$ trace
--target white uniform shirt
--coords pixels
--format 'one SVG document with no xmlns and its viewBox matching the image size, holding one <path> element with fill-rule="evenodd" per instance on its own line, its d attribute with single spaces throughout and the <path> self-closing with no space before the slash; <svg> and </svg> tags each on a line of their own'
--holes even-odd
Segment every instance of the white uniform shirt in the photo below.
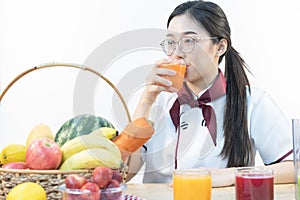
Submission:
<svg viewBox="0 0 300 200">
<path fill-rule="evenodd" d="M 190 108 L 188 104 L 180 106 L 180 137 L 178 145 L 177 160 L 177 168 L 196 168 L 200 167 L 219 168 L 226 168 L 228 162 L 220 156 L 224 143 L 223 128 L 223 119 L 226 97 L 224 96 L 208 104 L 212 106 L 216 114 L 217 130 L 216 146 L 214 146 L 210 133 L 205 125 L 202 113 L 201 108 Z M 251 95 L 247 94 L 248 107 L 247 114 L 248 125 L 254 156 L 257 149 L 266 165 L 276 161 L 282 158 L 291 160 L 293 155 L 288 153 L 292 150 L 292 138 L 291 123 L 286 119 L 284 115 L 275 103 L 267 93 L 255 87 L 251 87 Z M 164 92 L 159 95 L 156 103 L 152 109 L 150 118 L 154 123 L 155 133 L 149 141 L 145 144 L 145 148 L 142 154 L 145 164 L 145 170 L 143 182 L 149 183 L 158 182 L 172 182 L 172 173 L 174 169 L 175 153 L 178 135 L 170 117 L 169 111 L 177 97 L 177 93 L 168 93 Z M 256 165 L 254 159 L 250 165 Z M 288 157 L 284 157 L 287 153 Z"/>
</svg>

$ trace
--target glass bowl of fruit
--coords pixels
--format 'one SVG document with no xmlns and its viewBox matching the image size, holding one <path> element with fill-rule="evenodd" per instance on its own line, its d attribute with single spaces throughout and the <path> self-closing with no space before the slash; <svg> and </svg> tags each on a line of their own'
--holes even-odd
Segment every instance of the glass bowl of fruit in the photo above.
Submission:
<svg viewBox="0 0 300 200">
<path fill-rule="evenodd" d="M 125 198 L 125 192 L 124 192 L 127 187 L 126 184 L 122 184 L 121 183 L 119 187 L 109 188 L 104 188 L 97 191 L 93 191 L 94 186 L 90 184 L 86 183 L 91 186 L 87 189 L 83 189 L 85 190 L 79 189 L 71 189 L 67 188 L 63 185 L 59 186 L 59 188 L 63 193 L 63 200 L 124 200 Z"/>
<path fill-rule="evenodd" d="M 123 183 L 123 177 L 121 173 L 117 170 L 113 170 L 109 168 L 105 167 L 98 167 L 93 170 L 92 177 L 89 179 L 77 174 L 71 174 L 67 176 L 63 185 L 60 185 L 58 189 L 62 192 L 63 196 L 63 200 L 125 200 L 125 191 L 127 187 L 125 183 Z"/>
</svg>

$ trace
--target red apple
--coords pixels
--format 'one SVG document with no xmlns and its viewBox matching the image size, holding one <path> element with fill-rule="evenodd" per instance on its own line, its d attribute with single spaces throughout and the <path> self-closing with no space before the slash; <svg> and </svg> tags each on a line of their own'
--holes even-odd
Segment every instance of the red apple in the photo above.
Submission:
<svg viewBox="0 0 300 200">
<path fill-rule="evenodd" d="M 28 168 L 25 162 L 13 162 L 5 164 L 1 167 L 3 168 L 10 169 L 26 169 Z"/>
<path fill-rule="evenodd" d="M 84 177 L 80 175 L 76 174 L 71 174 L 66 177 L 65 182 L 66 188 L 73 189 L 81 189 L 81 188 L 87 181 L 88 180 Z"/>
<path fill-rule="evenodd" d="M 107 185 L 112 179 L 113 174 L 113 170 L 109 168 L 105 167 L 97 167 L 93 170 L 92 177 L 92 181 L 97 184 L 101 188 L 105 188 Z"/>
<path fill-rule="evenodd" d="M 88 182 L 84 184 L 81 189 L 82 192 L 81 197 L 82 200 L 99 200 L 101 196 L 101 192 L 99 187 L 96 183 Z"/>
<path fill-rule="evenodd" d="M 57 169 L 59 166 L 61 162 L 62 156 L 62 152 L 60 149 L 59 145 L 54 141 L 50 139 L 46 138 L 36 138 L 28 147 L 26 153 L 26 162 L 27 166 L 31 169 L 42 170 L 46 170 Z"/>
</svg>

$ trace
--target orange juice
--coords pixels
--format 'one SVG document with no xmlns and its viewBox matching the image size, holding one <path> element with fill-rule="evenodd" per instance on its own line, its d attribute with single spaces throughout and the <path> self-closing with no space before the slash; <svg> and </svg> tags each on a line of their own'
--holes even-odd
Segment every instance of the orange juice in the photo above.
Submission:
<svg viewBox="0 0 300 200">
<path fill-rule="evenodd" d="M 211 181 L 211 177 L 208 171 L 203 169 L 194 169 L 190 170 L 175 170 L 173 177 L 174 200 L 210 200 L 211 198 L 211 188 L 212 186 Z"/>
<path fill-rule="evenodd" d="M 182 86 L 185 74 L 186 69 L 186 65 L 180 64 L 165 64 L 161 66 L 164 68 L 171 69 L 176 71 L 177 72 L 175 76 L 166 76 L 164 77 L 168 79 L 173 82 L 172 87 L 173 87 L 179 90 Z"/>
</svg>

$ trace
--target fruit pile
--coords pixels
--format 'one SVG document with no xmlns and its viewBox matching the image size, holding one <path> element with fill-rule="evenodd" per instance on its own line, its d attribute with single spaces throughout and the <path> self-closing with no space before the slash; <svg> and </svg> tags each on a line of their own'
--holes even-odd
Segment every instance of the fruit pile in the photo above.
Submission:
<svg viewBox="0 0 300 200">
<path fill-rule="evenodd" d="M 57 169 L 64 170 L 89 169 L 93 169 L 99 166 L 102 166 L 114 169 L 120 169 L 122 166 L 122 159 L 120 149 L 112 140 L 118 135 L 117 131 L 109 121 L 102 117 L 91 115 L 79 115 L 65 122 L 61 127 L 58 132 L 54 135 L 48 126 L 44 124 L 40 124 L 34 127 L 27 137 L 26 145 L 20 144 L 10 144 L 3 148 L 0 155 L 0 164 L 2 168 L 15 169 L 49 170 L 53 170 Z"/>
<path fill-rule="evenodd" d="M 34 127 L 27 137 L 26 145 L 20 144 L 10 144 L 3 148 L 0 155 L 0 164 L 1 168 L 14 169 L 43 170 L 61 170 L 68 174 L 78 169 L 93 169 L 92 179 L 88 180 L 75 173 L 66 177 L 65 184 L 67 188 L 65 194 L 69 198 L 63 198 L 68 200 L 79 199 L 95 199 L 99 200 L 112 199 L 116 200 L 121 198 L 124 187 L 120 187 L 123 177 L 119 170 L 124 170 L 122 164 L 123 164 L 122 155 L 124 160 L 132 153 L 142 146 L 153 135 L 154 130 L 151 122 L 145 118 L 139 118 L 129 123 L 119 136 L 118 132 L 109 121 L 102 117 L 87 114 L 77 116 L 65 122 L 54 136 L 48 125 L 41 124 Z M 21 192 L 30 185 L 28 182 L 21 186 L 19 183 L 29 181 L 19 176 L 15 178 L 22 178 L 22 181 L 17 180 L 5 180 L 19 185 L 9 187 L 5 187 L 5 193 L 12 196 L 18 194 L 18 200 L 29 199 Z M 43 187 L 46 191 L 48 196 L 53 190 L 53 185 L 43 184 Z M 11 170 L 0 170 L 0 176 L 3 173 L 10 174 Z M 35 173 L 46 174 L 50 172 L 38 172 L 34 171 Z M 51 171 L 50 173 L 55 175 L 60 173 Z M 46 177 L 46 183 L 51 181 Z M 70 192 L 73 190 L 79 190 L 74 193 Z M 38 189 L 37 192 L 43 194 Z"/>
<path fill-rule="evenodd" d="M 65 184 L 66 188 L 64 195 L 64 199 L 69 200 L 81 199 L 82 200 L 121 200 L 123 192 L 122 189 L 118 190 L 116 189 L 121 187 L 122 179 L 122 174 L 118 171 L 110 168 L 104 167 L 96 167 L 93 171 L 91 179 L 89 180 L 77 174 L 68 175 L 65 180 Z M 116 190 L 110 190 L 110 188 L 114 188 Z"/>
</svg>

